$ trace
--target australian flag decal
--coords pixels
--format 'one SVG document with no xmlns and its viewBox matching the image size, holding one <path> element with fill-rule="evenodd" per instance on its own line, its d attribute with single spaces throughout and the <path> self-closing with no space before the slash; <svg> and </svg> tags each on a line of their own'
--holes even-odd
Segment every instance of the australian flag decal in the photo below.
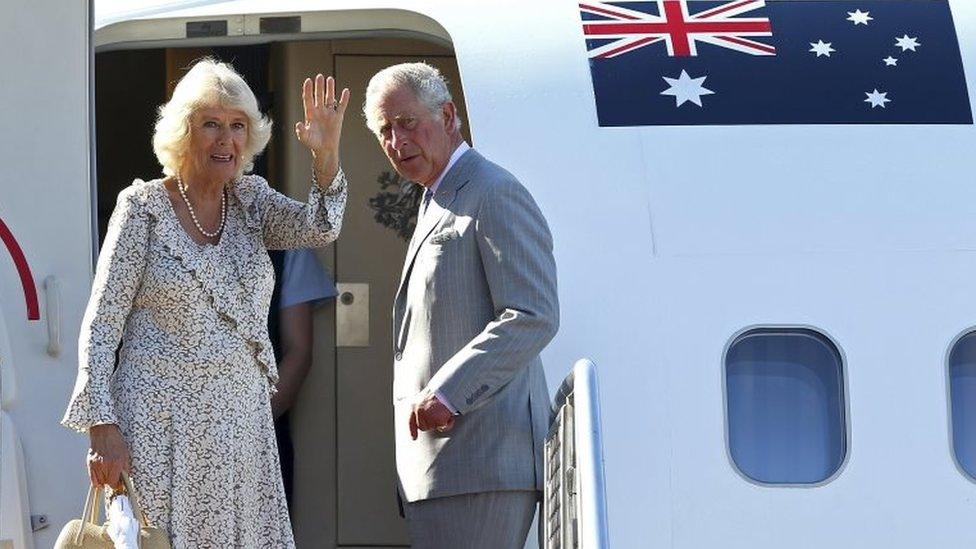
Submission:
<svg viewBox="0 0 976 549">
<path fill-rule="evenodd" d="M 957 38 L 948 0 L 663 0 L 602 2 L 585 0 L 579 4 L 600 126 L 783 124 L 973 124 L 973 117 Z"/>
</svg>

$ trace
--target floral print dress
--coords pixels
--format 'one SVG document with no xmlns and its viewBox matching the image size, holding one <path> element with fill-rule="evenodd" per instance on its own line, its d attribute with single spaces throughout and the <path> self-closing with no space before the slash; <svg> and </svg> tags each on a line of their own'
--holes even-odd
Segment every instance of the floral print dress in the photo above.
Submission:
<svg viewBox="0 0 976 549">
<path fill-rule="evenodd" d="M 281 479 L 269 398 L 278 376 L 267 328 L 267 315 L 275 278 L 266 249 L 324 246 L 338 237 L 346 198 L 346 182 L 341 170 L 326 192 L 313 185 L 307 204 L 295 201 L 271 189 L 263 178 L 248 174 L 229 187 L 225 228 L 217 245 L 200 245 L 193 241 L 180 224 L 161 180 L 137 181 L 120 193 L 105 237 L 79 339 L 79 374 L 62 424 L 81 432 L 96 424 L 117 423 L 131 452 L 133 482 L 150 521 L 168 532 L 174 548 L 291 548 L 294 544 Z"/>
</svg>

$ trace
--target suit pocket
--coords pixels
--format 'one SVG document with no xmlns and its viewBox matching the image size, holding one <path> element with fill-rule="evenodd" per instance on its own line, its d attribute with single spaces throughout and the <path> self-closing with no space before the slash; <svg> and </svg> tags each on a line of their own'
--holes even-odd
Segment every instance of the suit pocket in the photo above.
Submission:
<svg viewBox="0 0 976 549">
<path fill-rule="evenodd" d="M 429 241 L 424 243 L 419 251 L 418 255 L 430 258 L 435 258 L 444 254 L 449 249 L 454 242 L 450 241 L 435 243 Z"/>
<path fill-rule="evenodd" d="M 459 237 L 460 233 L 453 227 L 449 227 L 438 232 L 431 236 L 428 240 L 429 243 L 433 245 L 442 245 Z"/>
</svg>

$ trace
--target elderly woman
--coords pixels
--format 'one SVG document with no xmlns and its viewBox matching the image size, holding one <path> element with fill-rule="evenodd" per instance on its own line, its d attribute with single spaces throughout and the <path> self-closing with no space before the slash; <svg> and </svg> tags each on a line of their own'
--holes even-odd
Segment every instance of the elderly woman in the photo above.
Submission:
<svg viewBox="0 0 976 549">
<path fill-rule="evenodd" d="M 120 194 L 105 237 L 80 335 L 78 378 L 62 424 L 90 435 L 89 474 L 94 485 L 117 485 L 121 470 L 130 470 L 149 520 L 169 533 L 174 547 L 273 548 L 294 547 L 281 479 L 269 398 L 278 376 L 266 324 L 273 283 L 272 267 L 266 249 L 324 246 L 338 237 L 346 198 L 346 182 L 338 163 L 339 135 L 349 96 L 345 89 L 337 101 L 334 81 L 320 75 L 302 85 L 306 121 L 296 124 L 297 137 L 313 155 L 312 185 L 307 203 L 297 202 L 273 190 L 261 176 L 243 175 L 270 139 L 271 122 L 260 114 L 254 94 L 231 66 L 207 59 L 196 64 L 178 84 L 170 101 L 160 108 L 152 145 L 167 177 L 146 182 L 137 180 Z"/>
</svg>

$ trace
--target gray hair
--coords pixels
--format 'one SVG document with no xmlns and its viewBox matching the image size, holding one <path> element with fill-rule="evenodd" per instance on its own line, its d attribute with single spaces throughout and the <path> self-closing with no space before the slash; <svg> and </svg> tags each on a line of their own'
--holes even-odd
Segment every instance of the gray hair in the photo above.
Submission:
<svg viewBox="0 0 976 549">
<path fill-rule="evenodd" d="M 363 113 L 368 128 L 376 135 L 379 130 L 376 112 L 377 102 L 393 89 L 404 86 L 412 90 L 419 101 L 427 107 L 429 111 L 437 117 L 441 117 L 443 105 L 453 100 L 445 79 L 438 69 L 424 62 L 398 64 L 385 68 L 374 75 L 367 86 L 363 108 Z M 454 131 L 461 129 L 461 119 L 456 115 Z"/>
<path fill-rule="evenodd" d="M 153 138 L 153 150 L 166 175 L 175 175 L 186 155 L 190 140 L 191 117 L 199 109 L 216 106 L 242 111 L 249 119 L 247 140 L 242 156 L 241 169 L 237 177 L 253 168 L 253 159 L 264 150 L 271 136 L 272 121 L 260 113 L 255 95 L 244 80 L 231 65 L 208 58 L 203 58 L 179 81 L 170 100 L 159 108 Z"/>
</svg>

